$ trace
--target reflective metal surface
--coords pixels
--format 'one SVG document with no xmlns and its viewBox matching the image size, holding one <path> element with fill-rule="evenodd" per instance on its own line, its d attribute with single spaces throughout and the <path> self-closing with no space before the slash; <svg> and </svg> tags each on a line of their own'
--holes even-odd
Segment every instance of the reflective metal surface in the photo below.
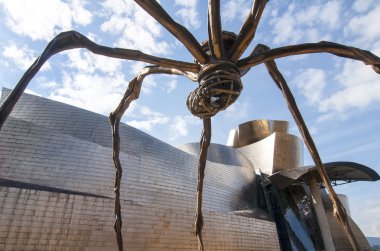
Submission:
<svg viewBox="0 0 380 251">
<path fill-rule="evenodd" d="M 339 198 L 341 201 L 346 211 L 347 215 L 351 217 L 351 213 L 350 208 L 348 197 L 344 194 L 338 194 Z"/>
<path fill-rule="evenodd" d="M 376 171 L 368 167 L 358 163 L 352 162 L 342 161 L 337 162 L 333 162 L 325 163 L 323 165 L 330 179 L 333 183 L 333 185 L 337 185 L 357 181 L 376 181 L 380 180 L 380 176 Z M 290 185 L 295 182 L 300 181 L 308 181 L 308 174 L 312 173 L 315 174 L 318 182 L 321 182 L 321 178 L 317 172 L 315 166 L 302 166 L 294 168 L 283 170 L 279 172 L 275 173 L 268 178 L 277 186 L 282 189 Z"/>
<path fill-rule="evenodd" d="M 59 248 L 67 250 L 117 250 L 113 228 L 113 170 L 109 123 L 106 117 L 61 103 L 30 95 L 23 95 L 0 133 L 0 210 L 2 214 L 0 237 L 0 250 L 55 250 Z M 124 246 L 126 250 L 196 250 L 197 242 L 194 236 L 194 215 L 197 174 L 197 157 L 160 141 L 149 135 L 126 125 L 121 125 L 122 149 L 120 157 L 125 166 L 122 179 L 121 199 L 124 223 L 123 228 Z M 226 164 L 207 160 L 204 191 L 204 231 L 203 238 L 206 250 L 279 250 L 279 246 L 275 223 L 266 219 L 265 214 L 253 214 L 256 218 L 242 216 L 232 212 L 251 209 L 256 205 L 255 192 L 255 175 L 253 167 L 247 159 L 234 149 L 229 149 L 216 145 L 215 151 L 220 150 L 232 158 Z M 227 156 L 215 153 L 210 155 L 213 160 L 225 161 Z"/>
<path fill-rule="evenodd" d="M 257 120 L 249 121 L 239 125 L 236 135 L 230 135 L 230 137 L 234 137 L 234 140 L 228 140 L 233 143 L 233 147 L 237 148 L 238 147 L 242 147 L 259 141 L 269 136 L 275 132 L 288 133 L 288 129 L 289 125 L 287 121 L 267 120 L 263 119 L 261 120 Z"/>
<path fill-rule="evenodd" d="M 0 210 L 2 214 L 0 237 L 0 249 L 8 250 L 65 249 L 112 250 L 116 249 L 113 230 L 113 172 L 110 136 L 108 118 L 67 105 L 31 95 L 23 95 L 0 134 Z M 287 125 L 261 121 L 256 123 L 263 125 L 265 133 L 255 133 L 263 139 L 238 148 L 215 144 L 210 145 L 206 169 L 204 193 L 204 241 L 206 250 L 280 250 L 280 244 L 290 250 L 319 250 L 321 246 L 311 204 L 307 197 L 307 186 L 298 190 L 285 180 L 301 177 L 300 168 L 303 164 L 303 142 L 297 137 L 286 133 Z M 122 140 L 121 161 L 126 164 L 121 188 L 123 220 L 128 223 L 123 226 L 124 244 L 127 250 L 195 250 L 197 246 L 193 231 L 196 183 L 197 174 L 196 168 L 199 143 L 186 144 L 176 148 L 158 140 L 153 137 L 127 125 L 121 125 L 120 132 Z M 342 250 L 350 250 L 350 244 L 343 230 L 332 213 L 331 200 L 324 198 L 328 221 L 335 244 Z M 350 222 L 363 250 L 368 244 L 360 230 L 350 218 Z M 279 177 L 285 185 L 282 189 L 267 190 L 277 182 L 268 178 Z M 361 167 L 356 170 L 376 178 L 372 172 Z M 344 161 L 331 170 L 344 170 Z M 250 124 L 244 132 L 261 127 Z"/>
<path fill-rule="evenodd" d="M 291 135 L 283 133 L 275 132 L 269 136 L 253 144 L 238 148 L 236 149 L 240 152 L 250 160 L 255 168 L 268 175 L 284 170 L 292 169 L 303 166 L 303 143 L 298 137 Z"/>
<path fill-rule="evenodd" d="M 334 243 L 337 250 L 344 250 L 350 251 L 354 250 L 351 245 L 347 237 L 343 228 L 336 217 L 334 213 L 333 206 L 331 200 L 325 190 L 321 188 L 321 196 L 323 201 L 323 205 L 326 211 L 326 214 Z M 349 214 L 348 217 L 349 223 L 358 242 L 360 250 L 371 250 L 368 240 L 358 226 L 351 217 Z"/>
<path fill-rule="evenodd" d="M 219 163 L 227 165 L 235 165 L 239 166 L 250 167 L 253 172 L 254 168 L 252 164 L 244 155 L 234 148 L 219 144 L 211 143 L 208 150 L 207 160 L 212 162 Z M 199 156 L 199 143 L 190 143 L 177 146 L 177 148 L 185 152 L 195 156 Z"/>
</svg>

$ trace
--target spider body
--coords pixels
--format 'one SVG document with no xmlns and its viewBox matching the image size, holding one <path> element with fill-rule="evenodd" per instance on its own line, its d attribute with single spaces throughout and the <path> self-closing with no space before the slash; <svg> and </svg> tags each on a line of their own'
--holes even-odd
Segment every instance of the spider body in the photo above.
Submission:
<svg viewBox="0 0 380 251">
<path fill-rule="evenodd" d="M 153 56 L 134 49 L 115 48 L 99 45 L 76 31 L 69 31 L 58 34 L 47 46 L 39 58 L 32 64 L 0 107 L 0 129 L 30 81 L 52 55 L 67 50 L 78 48 L 84 48 L 95 54 L 121 59 L 145 62 L 151 64 L 143 69 L 136 77 L 131 80 L 123 97 L 115 111 L 110 114 L 113 142 L 113 159 L 115 167 L 115 181 L 114 185 L 115 199 L 114 213 L 115 217 L 115 229 L 119 250 L 123 250 L 120 196 L 120 189 L 122 169 L 119 157 L 120 148 L 119 125 L 121 118 L 131 102 L 139 97 L 141 86 L 145 77 L 152 74 L 172 74 L 181 75 L 199 83 L 198 87 L 187 97 L 187 105 L 191 113 L 203 120 L 203 128 L 198 165 L 198 175 L 195 226 L 195 233 L 197 237 L 199 249 L 204 250 L 202 238 L 203 219 L 202 214 L 202 201 L 203 185 L 207 156 L 207 151 L 211 137 L 211 118 L 220 111 L 225 109 L 236 101 L 243 89 L 241 78 L 251 67 L 264 63 L 269 74 L 282 93 L 304 141 L 314 161 L 323 182 L 328 191 L 338 218 L 345 230 L 354 250 L 359 250 L 358 244 L 349 226 L 345 210 L 331 185 L 328 177 L 313 141 L 286 81 L 277 67 L 274 59 L 294 55 L 313 53 L 327 53 L 360 61 L 372 67 L 376 72 L 380 74 L 380 59 L 369 51 L 330 42 L 308 43 L 288 46 L 272 49 L 264 45 L 257 45 L 248 57 L 240 58 L 253 39 L 264 9 L 268 0 L 255 0 L 248 16 L 237 35 L 232 32 L 222 31 L 220 16 L 220 0 L 208 0 L 208 40 L 200 44 L 187 29 L 173 20 L 157 1 L 151 0 L 135 0 L 136 3 L 178 39 L 195 58 L 194 63 L 180 61 Z"/>
<path fill-rule="evenodd" d="M 201 45 L 203 50 L 209 56 L 208 61 L 211 62 L 201 65 L 195 58 L 194 62 L 200 65 L 201 68 L 197 76 L 197 80 L 199 85 L 194 91 L 189 94 L 186 104 L 190 112 L 194 115 L 200 118 L 210 118 L 216 115 L 220 111 L 224 110 L 235 102 L 238 98 L 243 88 L 241 77 L 247 71 L 240 71 L 235 62 L 233 62 L 227 57 L 217 59 L 212 53 L 212 48 L 210 48 L 210 40 L 205 40 Z M 228 52 L 231 48 L 237 37 L 236 33 L 225 31 L 223 31 L 222 36 L 223 51 Z"/>
<path fill-rule="evenodd" d="M 220 61 L 218 62 L 204 65 L 198 75 L 199 86 L 192 92 L 190 94 L 187 99 L 187 106 L 192 114 L 200 118 L 210 118 L 220 111 L 225 109 L 236 101 L 240 94 L 243 87 L 241 82 L 240 71 L 234 63 L 227 61 Z"/>
</svg>

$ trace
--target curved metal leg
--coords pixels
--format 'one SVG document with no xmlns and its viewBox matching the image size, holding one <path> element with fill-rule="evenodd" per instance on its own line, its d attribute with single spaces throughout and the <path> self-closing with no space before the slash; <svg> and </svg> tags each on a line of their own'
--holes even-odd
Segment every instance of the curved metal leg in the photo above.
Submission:
<svg viewBox="0 0 380 251">
<path fill-rule="evenodd" d="M 198 42 L 195 38 L 186 28 L 179 24 L 175 22 L 156 0 L 134 0 L 139 5 L 150 15 L 155 19 L 170 32 L 184 45 L 195 58 L 199 62 L 202 64 L 208 63 L 208 57 Z"/>
<path fill-rule="evenodd" d="M 279 58 L 288 56 L 304 54 L 317 53 L 330 53 L 340 57 L 344 57 L 353 59 L 361 61 L 366 64 L 371 66 L 376 73 L 380 74 L 380 58 L 368 51 L 335 43 L 323 41 L 318 43 L 310 43 L 288 46 L 272 49 L 267 50 L 260 53 L 251 55 L 246 58 L 242 59 L 237 62 L 237 66 L 241 71 L 247 68 Z"/>
<path fill-rule="evenodd" d="M 114 112 L 111 113 L 109 117 L 112 129 L 113 151 L 113 159 L 116 173 L 115 174 L 114 188 L 115 198 L 114 210 L 115 216 L 115 222 L 114 227 L 116 234 L 119 251 L 123 251 L 123 244 L 121 228 L 122 228 L 121 208 L 120 201 L 120 189 L 122 173 L 122 168 L 119 155 L 120 155 L 120 143 L 119 126 L 121 118 L 125 112 L 128 108 L 132 101 L 138 99 L 143 81 L 146 76 L 153 74 L 170 74 L 183 75 L 191 79 L 191 80 L 195 80 L 195 76 L 191 73 L 183 72 L 177 69 L 172 68 L 168 68 L 156 66 L 151 66 L 145 68 L 130 82 L 126 91 L 122 99 L 117 107 Z"/>
<path fill-rule="evenodd" d="M 250 12 L 241 29 L 237 38 L 231 47 L 229 53 L 229 57 L 232 62 L 237 61 L 241 56 L 249 45 L 253 39 L 266 4 L 268 0 L 254 0 L 254 4 Z"/>
<path fill-rule="evenodd" d="M 198 165 L 198 172 L 197 193 L 197 197 L 195 227 L 195 231 L 198 241 L 198 245 L 199 251 L 203 251 L 204 249 L 202 236 L 203 220 L 202 210 L 203 188 L 203 183 L 205 171 L 207 157 L 207 153 L 211 138 L 211 118 L 204 118 L 203 121 L 203 127 L 202 135 L 200 143 L 200 151 Z"/>
<path fill-rule="evenodd" d="M 317 149 L 305 123 L 303 118 L 298 108 L 295 100 L 283 76 L 278 69 L 276 64 L 274 60 L 270 60 L 265 63 L 266 67 L 270 75 L 274 81 L 280 89 L 287 103 L 289 109 L 293 117 L 305 143 L 307 147 L 309 152 L 313 159 L 321 178 L 329 193 L 329 195 L 333 203 L 336 214 L 344 229 L 347 235 L 354 250 L 359 251 L 359 247 L 355 237 L 349 225 L 346 212 L 341 202 L 332 186 L 329 178 L 325 169 L 323 165 Z M 270 48 L 264 45 L 260 45 L 257 47 L 257 52 L 260 50 L 267 50 Z"/>
<path fill-rule="evenodd" d="M 198 72 L 199 66 L 195 64 L 161 58 L 142 53 L 142 52 L 135 50 L 107 47 L 96 44 L 85 36 L 75 31 L 67 31 L 59 34 L 49 43 L 41 55 L 35 61 L 24 74 L 6 100 L 1 104 L 0 111 L 0 131 L 2 126 L 29 83 L 31 80 L 49 58 L 54 55 L 62 51 L 78 48 L 83 48 L 87 49 L 95 54 L 103 55 L 109 57 L 146 62 L 161 66 L 172 67 L 181 71 Z"/>
<path fill-rule="evenodd" d="M 221 59 L 225 56 L 224 49 L 222 34 L 222 30 L 220 16 L 220 0 L 209 0 L 208 3 L 208 18 L 209 40 L 209 44 L 210 50 L 213 56 L 217 59 Z"/>
</svg>

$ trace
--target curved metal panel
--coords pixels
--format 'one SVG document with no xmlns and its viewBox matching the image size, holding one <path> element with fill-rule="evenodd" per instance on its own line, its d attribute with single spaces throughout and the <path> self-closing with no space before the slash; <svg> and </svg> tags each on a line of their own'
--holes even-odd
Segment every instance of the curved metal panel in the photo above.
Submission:
<svg viewBox="0 0 380 251">
<path fill-rule="evenodd" d="M 252 164 L 245 156 L 235 149 L 231 147 L 219 144 L 211 143 L 208 150 L 207 160 L 211 162 L 220 163 L 220 164 L 240 166 L 249 167 L 253 170 L 255 169 Z M 190 143 L 177 146 L 177 148 L 187 153 L 195 156 L 199 156 L 199 143 Z"/>
<path fill-rule="evenodd" d="M 341 161 L 339 162 L 331 162 L 323 164 L 331 181 L 336 182 L 373 181 L 380 180 L 379 174 L 374 170 L 364 165 L 353 162 Z M 305 166 L 281 171 L 274 174 L 268 177 L 275 185 L 282 189 L 290 185 L 294 182 L 304 179 L 308 180 L 307 174 L 314 172 L 318 182 L 322 182 L 315 166 Z"/>
<path fill-rule="evenodd" d="M 233 140 L 228 140 L 234 143 L 233 147 L 241 147 L 249 145 L 259 141 L 271 135 L 272 133 L 277 132 L 284 133 L 288 133 L 288 129 L 289 125 L 287 121 L 269 120 L 264 119 L 260 120 L 255 120 L 246 122 L 239 125 L 237 135 L 237 139 Z"/>
</svg>

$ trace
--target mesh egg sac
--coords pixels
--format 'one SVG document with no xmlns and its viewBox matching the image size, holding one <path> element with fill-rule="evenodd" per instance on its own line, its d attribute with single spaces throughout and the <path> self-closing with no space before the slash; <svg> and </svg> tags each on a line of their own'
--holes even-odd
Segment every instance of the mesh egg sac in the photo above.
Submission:
<svg viewBox="0 0 380 251">
<path fill-rule="evenodd" d="M 202 118 L 210 118 L 220 111 L 225 109 L 236 101 L 240 94 L 242 89 L 242 84 L 240 78 L 240 70 L 234 65 L 227 62 L 223 62 L 221 63 L 211 64 L 205 67 L 203 71 L 201 71 L 198 78 L 199 80 L 199 86 L 195 90 L 191 92 L 187 99 L 187 105 L 191 113 L 196 116 Z"/>
</svg>

